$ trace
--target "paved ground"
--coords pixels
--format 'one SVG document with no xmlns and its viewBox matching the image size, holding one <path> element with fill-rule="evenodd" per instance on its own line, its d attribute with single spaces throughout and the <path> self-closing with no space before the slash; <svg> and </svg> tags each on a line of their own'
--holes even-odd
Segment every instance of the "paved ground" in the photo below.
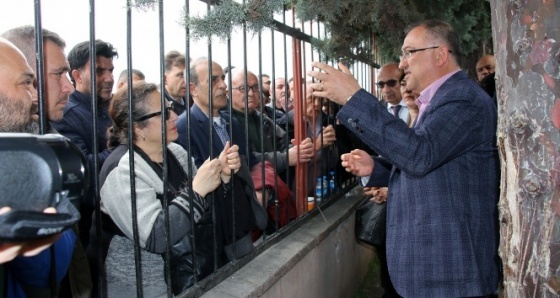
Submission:
<svg viewBox="0 0 560 298">
<path fill-rule="evenodd" d="M 379 278 L 379 263 L 377 257 L 374 257 L 370 263 L 368 272 L 363 281 L 358 291 L 354 293 L 353 298 L 381 298 L 384 292 L 381 286 Z M 498 295 L 498 298 L 504 298 L 503 287 L 500 287 Z"/>
</svg>

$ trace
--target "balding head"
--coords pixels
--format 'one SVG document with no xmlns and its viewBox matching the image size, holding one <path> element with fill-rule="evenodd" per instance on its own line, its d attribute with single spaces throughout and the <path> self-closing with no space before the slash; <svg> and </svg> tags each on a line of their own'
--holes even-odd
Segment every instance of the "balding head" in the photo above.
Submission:
<svg viewBox="0 0 560 298">
<path fill-rule="evenodd" d="M 43 61 L 44 67 L 41 71 L 44 75 L 45 96 L 48 120 L 57 121 L 62 119 L 64 109 L 71 93 L 74 92 L 74 87 L 70 81 L 69 76 L 70 67 L 64 52 L 65 44 L 64 40 L 56 33 L 43 28 L 42 30 L 43 42 Z M 36 71 L 35 28 L 32 26 L 24 26 L 11 29 L 1 35 L 9 40 L 22 51 L 32 69 Z"/>
<path fill-rule="evenodd" d="M 247 70 L 247 89 L 245 89 L 245 75 L 244 70 L 236 70 L 232 75 L 232 108 L 238 111 L 243 112 L 245 111 L 245 99 L 247 98 L 248 113 L 254 111 L 259 105 L 259 99 L 260 95 L 259 88 L 259 83 L 257 78 L 255 74 Z"/>
<path fill-rule="evenodd" d="M 389 63 L 382 66 L 377 77 L 377 85 L 382 94 L 383 99 L 392 105 L 397 105 L 401 102 L 402 98 L 400 87 L 400 81 L 404 72 L 399 68 L 397 63 Z"/>
<path fill-rule="evenodd" d="M 35 76 L 33 71 L 27 62 L 22 52 L 6 39 L 0 38 L 0 132 L 19 132 L 38 133 L 38 126 L 37 122 L 38 118 L 37 94 L 34 85 Z"/>
<path fill-rule="evenodd" d="M 227 86 L 225 82 L 225 75 L 221 66 L 217 62 L 212 62 L 211 67 L 211 77 L 209 77 L 209 62 L 207 58 L 203 57 L 197 59 L 192 62 L 189 70 L 190 92 L 196 105 L 208 116 L 218 116 L 218 111 L 227 106 Z M 210 83 L 212 88 L 211 90 L 212 96 L 211 100 L 209 99 Z M 212 102 L 212 111 L 209 111 L 210 101 Z"/>
<path fill-rule="evenodd" d="M 492 55 L 485 55 L 478 60 L 476 64 L 476 69 L 477 77 L 479 82 L 487 75 L 495 72 L 495 66 L 496 62 L 494 56 Z"/>
</svg>

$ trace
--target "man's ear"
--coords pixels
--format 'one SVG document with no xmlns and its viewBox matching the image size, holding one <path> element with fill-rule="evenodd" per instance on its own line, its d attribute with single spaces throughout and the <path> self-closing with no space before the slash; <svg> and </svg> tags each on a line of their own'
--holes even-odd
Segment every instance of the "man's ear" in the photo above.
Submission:
<svg viewBox="0 0 560 298">
<path fill-rule="evenodd" d="M 167 75 L 165 74 L 163 75 L 164 81 L 164 86 L 168 85 L 167 84 Z"/>
<path fill-rule="evenodd" d="M 196 85 L 193 83 L 189 83 L 190 94 L 194 97 L 195 96 L 197 96 Z"/>
<path fill-rule="evenodd" d="M 437 49 L 436 59 L 438 65 L 442 65 L 448 62 L 450 58 L 449 55 L 449 51 L 447 47 L 441 47 Z"/>
<path fill-rule="evenodd" d="M 81 77 L 81 72 L 78 70 L 76 69 L 71 71 L 71 75 L 76 85 L 76 86 L 81 85 L 82 80 Z"/>
</svg>

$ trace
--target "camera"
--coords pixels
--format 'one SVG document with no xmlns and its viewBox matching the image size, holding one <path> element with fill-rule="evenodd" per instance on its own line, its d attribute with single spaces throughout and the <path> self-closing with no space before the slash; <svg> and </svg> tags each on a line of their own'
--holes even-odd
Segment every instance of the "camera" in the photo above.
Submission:
<svg viewBox="0 0 560 298">
<path fill-rule="evenodd" d="M 24 240 L 40 238 L 61 232 L 78 221 L 80 217 L 79 213 L 70 201 L 78 200 L 86 194 L 89 180 L 85 158 L 79 149 L 66 138 L 60 135 L 53 134 L 41 136 L 23 133 L 0 133 L 0 207 L 11 207 L 11 211 L 0 215 L 0 240 Z M 48 207 L 53 207 L 58 211 L 54 214 L 47 214 L 42 211 Z"/>
</svg>

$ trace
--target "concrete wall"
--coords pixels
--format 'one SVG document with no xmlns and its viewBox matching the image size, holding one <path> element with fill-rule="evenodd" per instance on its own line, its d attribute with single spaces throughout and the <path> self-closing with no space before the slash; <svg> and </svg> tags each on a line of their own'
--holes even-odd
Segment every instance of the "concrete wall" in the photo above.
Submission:
<svg viewBox="0 0 560 298">
<path fill-rule="evenodd" d="M 323 216 L 319 212 L 308 222 L 287 237 L 264 252 L 224 281 L 201 297 L 351 297 L 357 289 L 366 273 L 368 264 L 374 256 L 374 250 L 362 245 L 357 244 L 354 237 L 354 209 L 361 199 L 360 187 L 358 187 L 323 211 Z"/>
</svg>

